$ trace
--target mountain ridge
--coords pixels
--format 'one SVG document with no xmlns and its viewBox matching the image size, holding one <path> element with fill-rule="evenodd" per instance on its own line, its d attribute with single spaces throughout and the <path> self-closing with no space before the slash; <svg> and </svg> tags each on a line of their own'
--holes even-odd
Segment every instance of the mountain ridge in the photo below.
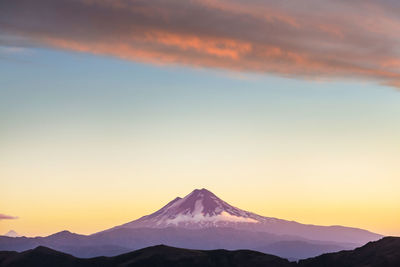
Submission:
<svg viewBox="0 0 400 267">
<path fill-rule="evenodd" d="M 323 226 L 307 225 L 285 220 L 261 216 L 235 207 L 222 200 L 206 189 L 196 189 L 183 198 L 177 197 L 155 212 L 130 222 L 90 235 L 75 234 L 65 230 L 45 237 L 37 237 L 33 238 L 21 237 L 12 238 L 0 236 L 0 250 L 9 250 L 22 251 L 42 245 L 80 257 L 113 256 L 130 251 L 162 243 L 170 246 L 194 249 L 249 249 L 271 254 L 286 258 L 302 259 L 319 255 L 323 253 L 355 248 L 368 242 L 381 238 L 381 236 L 361 229 L 338 226 Z"/>
<path fill-rule="evenodd" d="M 263 266 L 276 267 L 335 267 L 339 266 L 344 267 L 396 267 L 400 266 L 400 237 L 386 237 L 377 241 L 371 242 L 354 250 L 342 251 L 335 253 L 324 254 L 320 256 L 295 262 L 291 262 L 285 259 L 275 256 L 249 250 L 237 250 L 233 251 L 221 249 L 215 250 L 198 250 L 178 248 L 162 245 L 157 245 L 134 251 L 112 257 L 99 257 L 87 259 L 76 258 L 72 256 L 46 247 L 40 246 L 33 249 L 22 252 L 4 251 L 0 251 L 0 267 L 14 267 L 37 266 L 45 267 L 56 266 L 68 267 L 117 266 L 144 267 L 144 266 L 165 267 L 173 266 L 188 267 L 243 267 L 259 267 Z"/>
<path fill-rule="evenodd" d="M 3 236 L 12 237 L 20 237 L 20 236 L 17 232 L 13 230 L 9 230 L 8 232 L 3 235 Z"/>
</svg>

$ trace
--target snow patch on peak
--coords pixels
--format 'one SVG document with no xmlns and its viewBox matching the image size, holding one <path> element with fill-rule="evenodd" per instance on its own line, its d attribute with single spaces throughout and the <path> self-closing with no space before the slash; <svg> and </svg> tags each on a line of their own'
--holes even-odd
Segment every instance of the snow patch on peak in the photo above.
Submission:
<svg viewBox="0 0 400 267">
<path fill-rule="evenodd" d="M 219 215 L 217 215 L 221 218 L 220 220 L 224 221 L 235 222 L 239 222 L 254 223 L 258 223 L 258 221 L 254 219 L 247 217 L 241 217 L 233 215 L 224 211 Z"/>
<path fill-rule="evenodd" d="M 172 219 L 168 219 L 164 222 L 168 225 L 178 225 L 182 223 L 205 223 L 228 222 L 235 222 L 254 223 L 258 223 L 258 221 L 254 219 L 247 217 L 242 217 L 236 216 L 224 211 L 217 215 L 213 215 L 203 214 L 201 211 L 203 207 L 199 204 L 193 213 L 185 214 L 180 214 Z"/>
<path fill-rule="evenodd" d="M 201 199 L 197 199 L 199 200 L 196 200 L 194 207 L 194 209 L 192 213 L 195 216 L 201 214 L 203 214 L 204 207 L 203 204 L 203 200 Z"/>
</svg>

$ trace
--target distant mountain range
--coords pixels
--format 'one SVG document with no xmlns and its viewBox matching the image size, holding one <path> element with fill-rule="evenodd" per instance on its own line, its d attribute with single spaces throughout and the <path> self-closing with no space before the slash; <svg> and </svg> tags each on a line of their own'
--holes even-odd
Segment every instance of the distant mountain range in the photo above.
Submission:
<svg viewBox="0 0 400 267">
<path fill-rule="evenodd" d="M 262 216 L 233 207 L 206 189 L 196 189 L 184 198 L 176 198 L 165 206 L 154 213 L 125 224 L 91 235 L 80 235 L 64 231 L 45 237 L 28 238 L 24 237 L 0 237 L 0 250 L 24 251 L 39 246 L 45 246 L 68 253 L 78 257 L 113 256 L 130 251 L 160 244 L 191 249 L 248 249 L 271 254 L 290 259 L 302 259 L 316 256 L 323 253 L 355 248 L 368 242 L 380 239 L 382 236 L 365 230 L 340 226 L 321 226 L 300 224 L 300 223 Z"/>
<path fill-rule="evenodd" d="M 20 237 L 20 235 L 16 232 L 13 230 L 8 231 L 5 235 L 4 233 L 4 236 L 13 237 Z"/>
<path fill-rule="evenodd" d="M 19 253 L 7 251 L 0 252 L 0 266 L 3 267 L 40 267 L 51 267 L 55 266 L 66 267 L 89 267 L 100 266 L 105 267 L 112 266 L 149 267 L 147 266 L 158 267 L 242 267 L 337 267 L 396 267 L 400 266 L 400 238 L 390 237 L 386 237 L 378 241 L 369 243 L 363 247 L 353 250 L 327 254 L 297 262 L 290 262 L 286 259 L 279 258 L 279 257 L 248 250 L 229 251 L 225 250 L 193 250 L 176 248 L 160 245 L 147 248 L 113 257 L 101 257 L 86 259 L 77 258 L 45 247 L 39 247 Z"/>
</svg>

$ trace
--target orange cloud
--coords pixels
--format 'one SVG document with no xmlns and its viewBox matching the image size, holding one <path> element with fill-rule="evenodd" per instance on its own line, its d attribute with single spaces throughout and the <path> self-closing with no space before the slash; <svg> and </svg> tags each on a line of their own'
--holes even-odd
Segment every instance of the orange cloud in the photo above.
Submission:
<svg viewBox="0 0 400 267">
<path fill-rule="evenodd" d="M 400 32 L 400 18 L 396 15 L 400 9 L 400 5 L 394 1 L 342 1 L 333 3 L 320 0 L 312 0 L 307 3 L 313 6 L 312 10 L 299 1 L 285 2 L 250 0 L 194 0 L 190 1 L 172 0 L 55 0 L 5 0 L 0 3 L 0 44 L 7 38 L 7 45 L 15 46 L 23 40 L 22 45 L 50 46 L 56 48 L 91 53 L 108 55 L 130 60 L 160 64 L 181 64 L 204 67 L 221 68 L 239 71 L 262 72 L 307 79 L 351 79 L 374 80 L 382 84 L 398 86 L 400 79 L 399 63 L 400 59 L 400 36 L 395 33 Z"/>
</svg>

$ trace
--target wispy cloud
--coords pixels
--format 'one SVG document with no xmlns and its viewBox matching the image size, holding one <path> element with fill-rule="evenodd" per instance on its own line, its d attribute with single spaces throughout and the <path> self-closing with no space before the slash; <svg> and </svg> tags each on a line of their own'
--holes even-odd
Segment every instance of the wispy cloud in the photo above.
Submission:
<svg viewBox="0 0 400 267">
<path fill-rule="evenodd" d="M 0 214 L 0 220 L 5 220 L 14 219 L 18 219 L 18 217 L 6 215 L 4 214 Z"/>
<path fill-rule="evenodd" d="M 21 47 L 11 47 L 5 46 L 7 47 L 1 47 L 0 45 L 0 53 L 8 54 L 19 53 L 26 51 L 26 49 Z"/>
<path fill-rule="evenodd" d="M 51 47 L 91 53 L 115 56 L 120 58 L 157 64 L 184 64 L 193 66 L 221 68 L 239 71 L 271 73 L 284 76 L 311 79 L 352 79 L 373 80 L 380 83 L 397 87 L 400 82 L 400 34 L 400 2 L 392 0 L 375 1 L 369 0 L 335 1 L 314 0 L 304 1 L 238 0 L 48 0 L 2 0 L 0 6 L 0 43 L 4 40 L 13 45 L 19 44 Z"/>
</svg>

